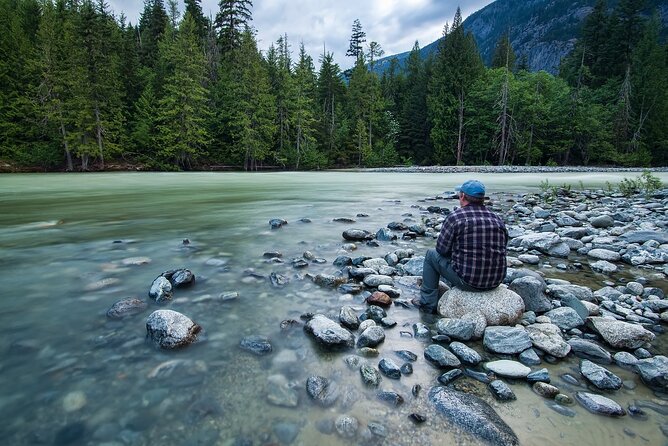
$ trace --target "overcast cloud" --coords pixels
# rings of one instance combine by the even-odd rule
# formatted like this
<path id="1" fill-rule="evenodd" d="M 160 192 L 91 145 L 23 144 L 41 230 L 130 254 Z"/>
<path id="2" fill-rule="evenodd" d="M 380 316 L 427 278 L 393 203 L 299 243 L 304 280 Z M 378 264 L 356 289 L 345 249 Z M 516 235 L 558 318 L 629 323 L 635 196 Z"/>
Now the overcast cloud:
<path id="1" fill-rule="evenodd" d="M 454 0 L 254 0 L 252 25 L 257 31 L 258 46 L 265 51 L 280 35 L 287 34 L 295 58 L 302 40 L 307 52 L 312 56 L 317 66 L 324 47 L 333 54 L 337 63 L 344 69 L 352 65 L 352 59 L 345 56 L 348 47 L 353 21 L 359 19 L 367 36 L 367 43 L 377 41 L 388 55 L 409 51 L 417 39 L 422 47 L 439 38 L 446 22 L 450 23 L 459 4 L 464 18 L 493 1 L 489 0 L 458 1 Z M 123 12 L 132 23 L 137 23 L 144 4 L 139 0 L 110 0 L 109 4 L 117 15 Z M 218 0 L 202 0 L 201 4 L 205 15 L 215 16 L 218 9 Z M 180 1 L 182 11 L 184 4 Z"/>

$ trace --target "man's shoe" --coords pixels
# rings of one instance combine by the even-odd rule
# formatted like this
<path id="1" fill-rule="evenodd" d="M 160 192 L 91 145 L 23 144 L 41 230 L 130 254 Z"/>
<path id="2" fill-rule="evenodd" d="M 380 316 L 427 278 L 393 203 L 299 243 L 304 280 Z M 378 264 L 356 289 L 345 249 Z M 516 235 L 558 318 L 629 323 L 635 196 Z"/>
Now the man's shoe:
<path id="1" fill-rule="evenodd" d="M 431 309 L 425 306 L 422 302 L 420 297 L 413 297 L 415 298 L 411 299 L 411 303 L 421 311 L 430 314 L 437 314 L 437 310 L 435 309 Z"/>

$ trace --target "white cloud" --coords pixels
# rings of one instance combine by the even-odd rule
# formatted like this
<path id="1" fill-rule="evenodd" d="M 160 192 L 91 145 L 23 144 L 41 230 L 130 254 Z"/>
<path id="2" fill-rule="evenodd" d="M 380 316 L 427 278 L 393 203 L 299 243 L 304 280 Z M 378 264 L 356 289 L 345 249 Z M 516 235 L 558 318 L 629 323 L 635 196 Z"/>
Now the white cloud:
<path id="1" fill-rule="evenodd" d="M 388 55 L 409 51 L 417 39 L 423 47 L 440 37 L 444 24 L 452 21 L 458 3 L 450 0 L 254 0 L 252 25 L 256 28 L 259 48 L 265 50 L 283 34 L 287 34 L 295 56 L 302 40 L 307 51 L 317 63 L 325 45 L 328 52 L 333 52 L 336 61 L 343 68 L 349 67 L 354 62 L 344 55 L 348 47 L 353 21 L 359 19 L 367 36 L 367 44 L 372 41 L 378 42 Z M 109 0 L 112 10 L 118 14 L 123 11 L 132 23 L 137 23 L 144 3 L 136 0 Z M 464 18 L 492 1 L 491 0 L 459 1 Z M 218 0 L 202 0 L 202 8 L 205 15 L 215 16 L 218 9 Z"/>

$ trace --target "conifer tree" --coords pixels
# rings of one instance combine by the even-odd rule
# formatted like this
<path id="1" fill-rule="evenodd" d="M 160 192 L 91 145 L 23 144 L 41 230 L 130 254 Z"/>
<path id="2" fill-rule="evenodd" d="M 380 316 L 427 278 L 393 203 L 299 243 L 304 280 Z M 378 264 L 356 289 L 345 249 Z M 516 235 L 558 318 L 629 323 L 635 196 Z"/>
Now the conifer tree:
<path id="1" fill-rule="evenodd" d="M 349 48 L 346 53 L 346 56 L 354 57 L 355 59 L 359 59 L 364 56 L 363 44 L 366 42 L 366 34 L 363 30 L 363 28 L 359 19 L 355 19 L 355 20 L 352 26 L 352 30 L 350 39 L 349 44 Z"/>
<path id="2" fill-rule="evenodd" d="M 185 0 L 185 11 L 184 15 L 189 13 L 193 20 L 195 24 L 196 34 L 200 40 L 202 45 L 204 44 L 208 32 L 209 22 L 207 18 L 203 14 L 201 4 L 201 0 Z"/>
<path id="3" fill-rule="evenodd" d="M 158 57 L 158 44 L 165 33 L 168 23 L 168 19 L 167 12 L 164 5 L 163 0 L 145 0 L 144 9 L 139 22 L 139 41 L 141 61 L 143 65 L 152 69 L 155 68 Z"/>
<path id="4" fill-rule="evenodd" d="M 341 71 L 338 65 L 334 61 L 333 54 L 328 52 L 324 51 L 320 59 L 320 69 L 317 78 L 317 99 L 319 114 L 319 135 L 320 151 L 325 154 L 329 162 L 334 162 L 339 156 L 335 153 L 335 149 L 339 146 L 341 122 L 341 115 L 344 103 L 345 95 L 345 86 L 341 78 Z"/>
<path id="5" fill-rule="evenodd" d="M 422 164 L 428 163 L 431 157 L 429 142 L 429 127 L 427 113 L 427 77 L 424 64 L 421 59 L 419 45 L 416 41 L 407 60 L 402 104 L 399 120 L 401 132 L 399 153 L 404 156 L 413 158 L 417 163 Z"/>
<path id="6" fill-rule="evenodd" d="M 222 54 L 227 54 L 231 51 L 239 47 L 245 28 L 248 27 L 252 17 L 251 9 L 253 5 L 251 0 L 219 0 L 219 11 L 216 15 L 214 25 L 218 33 L 219 45 Z"/>
<path id="7" fill-rule="evenodd" d="M 500 68 L 505 67 L 514 72 L 516 57 L 511 45 L 508 32 L 505 32 L 500 38 L 494 50 L 491 67 L 494 68 Z"/>

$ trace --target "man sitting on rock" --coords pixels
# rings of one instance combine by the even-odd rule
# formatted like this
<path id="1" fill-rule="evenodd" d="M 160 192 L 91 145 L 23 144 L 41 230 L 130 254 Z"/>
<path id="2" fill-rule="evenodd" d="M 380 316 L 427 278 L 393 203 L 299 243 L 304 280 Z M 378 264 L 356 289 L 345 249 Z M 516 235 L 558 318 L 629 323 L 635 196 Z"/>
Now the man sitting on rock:
<path id="1" fill-rule="evenodd" d="M 486 291 L 496 288 L 505 278 L 507 269 L 506 260 L 507 231 L 503 220 L 484 206 L 485 186 L 478 180 L 469 180 L 456 189 L 461 207 L 448 215 L 443 224 L 435 249 L 427 249 L 423 265 L 423 278 L 421 288 L 421 296 L 415 298 L 411 301 L 424 312 L 436 313 L 438 302 L 438 285 L 441 276 L 452 286 L 467 291 Z"/>

